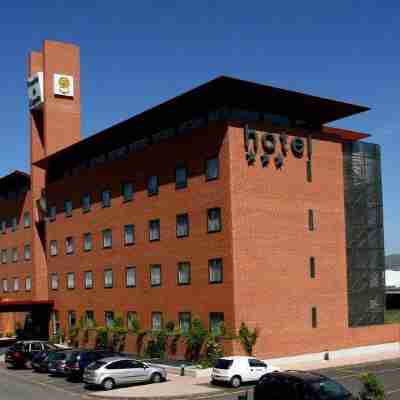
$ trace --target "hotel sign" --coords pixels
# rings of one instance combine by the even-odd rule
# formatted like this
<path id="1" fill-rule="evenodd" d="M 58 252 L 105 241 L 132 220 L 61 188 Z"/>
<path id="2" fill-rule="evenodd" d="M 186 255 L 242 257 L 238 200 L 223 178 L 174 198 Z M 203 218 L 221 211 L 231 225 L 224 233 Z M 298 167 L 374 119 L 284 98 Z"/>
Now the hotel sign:
<path id="1" fill-rule="evenodd" d="M 44 98 L 43 77 L 43 72 L 38 72 L 28 78 L 27 83 L 28 89 L 29 109 L 32 110 L 39 109 L 44 102 Z"/>
<path id="2" fill-rule="evenodd" d="M 67 97 L 73 97 L 74 95 L 74 84 L 73 77 L 68 75 L 66 75 L 54 74 L 53 86 L 54 88 L 54 95 L 58 96 Z"/>

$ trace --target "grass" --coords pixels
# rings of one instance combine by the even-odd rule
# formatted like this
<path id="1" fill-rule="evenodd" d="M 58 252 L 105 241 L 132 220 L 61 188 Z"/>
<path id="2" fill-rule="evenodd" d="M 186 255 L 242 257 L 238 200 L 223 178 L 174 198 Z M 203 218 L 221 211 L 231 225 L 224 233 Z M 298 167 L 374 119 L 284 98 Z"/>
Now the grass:
<path id="1" fill-rule="evenodd" d="M 400 323 L 400 309 L 394 309 L 392 310 L 385 310 L 385 322 L 386 324 L 395 323 Z"/>

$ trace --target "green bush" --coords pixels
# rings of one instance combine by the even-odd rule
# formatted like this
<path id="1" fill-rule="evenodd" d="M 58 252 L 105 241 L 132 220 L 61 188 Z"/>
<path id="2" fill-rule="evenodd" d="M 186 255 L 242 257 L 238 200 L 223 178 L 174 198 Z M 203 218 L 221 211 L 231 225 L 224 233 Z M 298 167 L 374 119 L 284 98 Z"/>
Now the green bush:
<path id="1" fill-rule="evenodd" d="M 104 326 L 101 326 L 96 328 L 97 335 L 96 338 L 96 347 L 108 347 L 108 342 L 109 330 L 108 328 Z"/>
<path id="2" fill-rule="evenodd" d="M 239 339 L 242 346 L 247 355 L 252 356 L 253 354 L 253 349 L 257 341 L 259 334 L 258 329 L 256 328 L 252 331 L 248 328 L 244 322 L 242 322 L 239 331 Z"/>
<path id="3" fill-rule="evenodd" d="M 160 329 L 162 330 L 152 331 L 150 338 L 147 344 L 146 351 L 146 355 L 151 358 L 164 358 L 167 344 L 168 334 L 165 329 Z"/>
<path id="4" fill-rule="evenodd" d="M 189 330 L 182 335 L 185 337 L 187 347 L 186 352 L 186 358 L 192 361 L 198 361 L 200 358 L 201 351 L 206 340 L 208 336 L 208 332 L 200 319 L 196 317 L 193 320 Z"/>
<path id="5" fill-rule="evenodd" d="M 5 335 L 7 338 L 14 337 L 14 333 L 9 331 L 10 332 L 6 332 Z"/>
<path id="6" fill-rule="evenodd" d="M 126 338 L 128 331 L 125 327 L 123 318 L 121 315 L 117 315 L 114 319 L 111 326 L 110 331 L 112 334 L 112 345 L 113 351 L 120 352 L 124 351 Z"/>
<path id="7" fill-rule="evenodd" d="M 361 391 L 359 395 L 359 400 L 385 400 L 385 393 L 384 388 L 382 384 L 374 374 L 370 373 L 364 373 L 360 375 L 359 379 L 363 386 Z"/>

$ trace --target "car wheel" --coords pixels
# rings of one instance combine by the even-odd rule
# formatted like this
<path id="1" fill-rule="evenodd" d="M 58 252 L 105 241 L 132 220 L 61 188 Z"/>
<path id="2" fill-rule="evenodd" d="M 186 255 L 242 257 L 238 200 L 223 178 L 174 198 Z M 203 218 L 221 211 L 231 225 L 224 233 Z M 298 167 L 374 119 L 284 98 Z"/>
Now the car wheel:
<path id="1" fill-rule="evenodd" d="M 153 383 L 157 383 L 161 382 L 162 378 L 161 374 L 157 373 L 153 373 L 151 376 L 151 382 Z"/>
<path id="2" fill-rule="evenodd" d="M 218 381 L 214 379 L 212 379 L 210 383 L 213 385 L 218 385 Z"/>
<path id="3" fill-rule="evenodd" d="M 32 364 L 31 361 L 27 360 L 29 361 L 26 361 L 25 366 L 26 368 L 31 369 L 32 368 Z"/>
<path id="4" fill-rule="evenodd" d="M 231 378 L 230 383 L 232 387 L 236 388 L 240 387 L 242 382 L 240 376 L 235 376 Z"/>
<path id="5" fill-rule="evenodd" d="M 115 384 L 114 380 L 110 378 L 106 378 L 102 383 L 102 386 L 104 390 L 112 390 L 114 388 Z"/>

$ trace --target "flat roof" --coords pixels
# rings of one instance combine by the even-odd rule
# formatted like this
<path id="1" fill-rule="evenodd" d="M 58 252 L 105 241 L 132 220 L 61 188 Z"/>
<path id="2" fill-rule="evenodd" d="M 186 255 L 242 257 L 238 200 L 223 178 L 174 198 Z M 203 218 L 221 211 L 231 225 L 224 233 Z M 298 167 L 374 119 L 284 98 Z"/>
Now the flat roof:
<path id="1" fill-rule="evenodd" d="M 268 112 L 321 125 L 343 118 L 369 110 L 367 107 L 315 96 L 224 76 L 220 76 L 208 82 L 148 110 L 110 127 L 34 163 L 38 167 L 46 168 L 53 162 L 58 165 L 69 164 L 78 162 L 84 158 L 92 157 L 100 153 L 102 149 L 117 148 L 135 140 L 164 129 L 173 127 L 180 123 L 205 113 L 225 106 L 239 108 L 248 110 Z"/>

